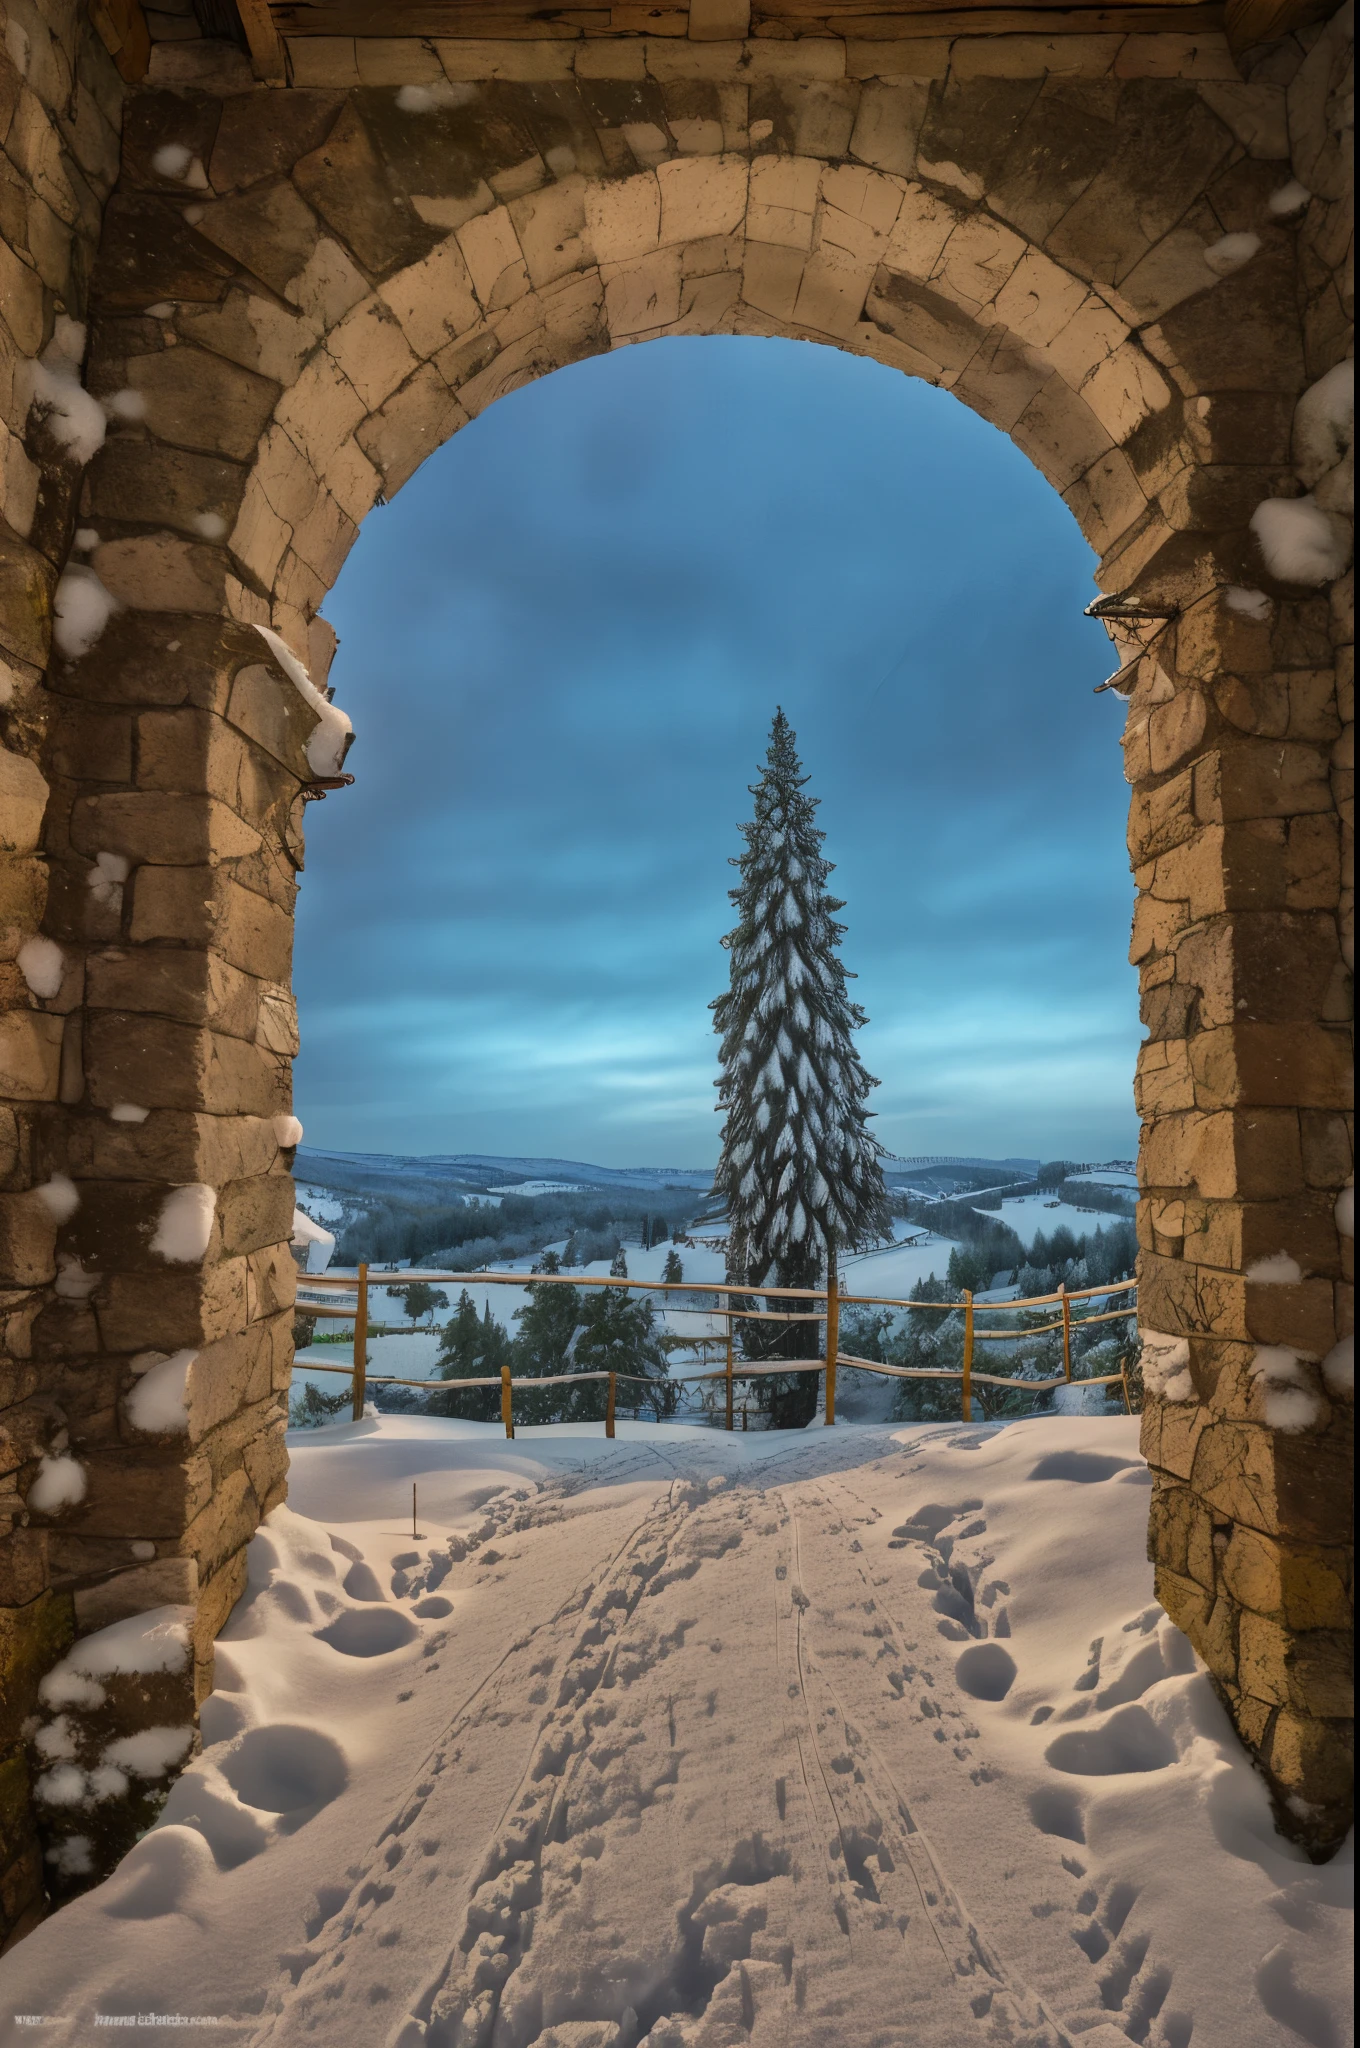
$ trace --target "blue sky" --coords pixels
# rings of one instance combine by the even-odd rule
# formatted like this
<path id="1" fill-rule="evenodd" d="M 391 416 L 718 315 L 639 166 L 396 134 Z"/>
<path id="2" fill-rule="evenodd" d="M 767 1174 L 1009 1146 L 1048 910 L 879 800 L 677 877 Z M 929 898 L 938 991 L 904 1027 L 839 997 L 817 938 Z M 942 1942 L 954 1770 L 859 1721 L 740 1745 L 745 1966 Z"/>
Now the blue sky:
<path id="1" fill-rule="evenodd" d="M 1117 708 L 1091 690 L 1112 666 L 1104 630 L 1083 618 L 1094 560 L 1060 499 L 1006 438 L 947 395 L 884 367 L 803 343 L 726 337 L 655 342 L 571 367 L 502 400 L 445 446 L 366 525 L 324 610 L 342 639 L 331 678 L 356 727 L 355 787 L 311 808 L 296 949 L 302 1035 L 295 1098 L 310 1144 L 417 1153 L 465 1150 L 587 1158 L 609 1164 L 709 1165 L 717 1153 L 711 1001 L 725 979 L 730 867 L 776 703 L 793 721 L 846 907 L 844 955 L 871 1020 L 863 1035 L 881 1138 L 892 1151 L 1104 1156 L 1132 1153 L 1137 983 L 1125 959 L 1131 900 Z"/>

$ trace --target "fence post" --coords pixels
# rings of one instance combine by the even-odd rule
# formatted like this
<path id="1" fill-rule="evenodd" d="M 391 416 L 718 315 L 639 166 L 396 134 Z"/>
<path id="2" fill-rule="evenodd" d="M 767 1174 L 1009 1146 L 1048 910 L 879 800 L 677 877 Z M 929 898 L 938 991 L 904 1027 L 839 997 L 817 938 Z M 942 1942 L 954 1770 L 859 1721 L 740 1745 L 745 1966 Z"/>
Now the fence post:
<path id="1" fill-rule="evenodd" d="M 733 1405 L 733 1344 L 732 1315 L 729 1307 L 725 1309 L 726 1337 L 726 1401 L 725 1424 L 726 1430 L 731 1432 L 734 1426 Z"/>
<path id="2" fill-rule="evenodd" d="M 965 1313 L 962 1379 L 962 1416 L 964 1421 L 971 1421 L 971 1383 L 974 1342 L 974 1317 L 973 1292 L 965 1288 L 963 1295 Z"/>
<path id="3" fill-rule="evenodd" d="M 616 1373 L 611 1370 L 608 1377 L 608 1385 L 605 1432 L 607 1438 L 614 1439 L 615 1433 Z"/>
<path id="4" fill-rule="evenodd" d="M 826 1306 L 826 1337 L 825 1426 L 833 1426 L 835 1419 L 836 1375 L 839 1337 L 839 1298 L 835 1243 L 829 1240 Z"/>
<path id="5" fill-rule="evenodd" d="M 1062 1343 L 1064 1374 L 1065 1380 L 1070 1382 L 1072 1377 L 1071 1364 L 1071 1329 L 1070 1306 L 1065 1281 L 1059 1287 L 1062 1322 Z"/>
<path id="6" fill-rule="evenodd" d="M 366 1355 L 368 1316 L 368 1265 L 361 1262 L 358 1268 L 357 1296 L 354 1335 L 352 1390 L 353 1402 L 352 1409 L 353 1421 L 362 1421 L 366 1403 Z"/>
<path id="7" fill-rule="evenodd" d="M 505 1428 L 506 1438 L 514 1439 L 514 1428 L 512 1406 L 512 1393 L 511 1368 L 504 1364 L 501 1368 L 501 1398 L 502 1416 Z"/>

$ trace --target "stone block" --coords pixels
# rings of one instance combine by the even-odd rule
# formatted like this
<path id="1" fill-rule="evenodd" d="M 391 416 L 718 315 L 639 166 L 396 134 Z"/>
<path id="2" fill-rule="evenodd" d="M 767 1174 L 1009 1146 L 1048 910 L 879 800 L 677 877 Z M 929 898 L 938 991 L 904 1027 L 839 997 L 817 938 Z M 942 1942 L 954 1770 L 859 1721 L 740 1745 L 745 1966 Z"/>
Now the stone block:
<path id="1" fill-rule="evenodd" d="M 547 36 L 522 40 L 472 38 L 434 39 L 434 46 L 447 77 L 455 81 L 501 80 L 534 83 L 570 79 L 575 55 L 581 46 L 568 38 L 558 40 Z"/>
<path id="2" fill-rule="evenodd" d="M 656 171 L 660 200 L 659 239 L 665 245 L 732 233 L 743 223 L 747 207 L 748 169 L 745 159 L 734 155 L 694 157 L 661 164 Z"/>
<path id="3" fill-rule="evenodd" d="M 246 1319 L 246 1275 L 244 1259 L 221 1260 L 204 1268 L 164 1267 L 160 1271 L 109 1274 L 100 1291 L 96 1311 L 103 1348 L 116 1352 L 134 1352 L 148 1347 L 169 1352 L 186 1347 L 199 1348 L 244 1327 Z M 143 1535 L 157 1532 L 133 1527 L 132 1534 Z M 104 1533 L 129 1533 L 116 1527 Z"/>
<path id="4" fill-rule="evenodd" d="M 163 440 L 186 447 L 244 462 L 251 456 L 279 398 L 279 385 L 206 351 L 184 344 L 174 349 L 130 359 L 126 366 L 128 385 L 146 400 L 148 423 Z"/>
<path id="5" fill-rule="evenodd" d="M 1347 1629 L 1352 1619 L 1348 1553 L 1343 1549 L 1298 1546 L 1265 1536 L 1252 1529 L 1234 1527 L 1221 1562 L 1225 1589 L 1241 1605 L 1294 1631 Z"/>
<path id="6" fill-rule="evenodd" d="M 1204 1110 L 1252 1105 L 1345 1109 L 1349 1106 L 1351 1072 L 1350 1049 L 1344 1030 L 1299 1021 L 1283 1024 L 1239 1022 L 1199 1033 L 1190 1042 L 1190 1064 L 1194 1075 L 1196 1103 Z"/>
<path id="7" fill-rule="evenodd" d="M 281 1244 L 286 1245 L 291 1236 L 294 1201 L 292 1180 L 288 1175 L 273 1173 L 231 1183 L 220 1191 L 218 1217 L 224 1251 L 230 1254 L 242 1254 Z"/>
<path id="8" fill-rule="evenodd" d="M 1274 1718 L 1267 1755 L 1269 1773 L 1286 1791 L 1295 1790 L 1312 1806 L 1328 1808 L 1320 1818 L 1331 1824 L 1320 1845 L 1324 1849 L 1333 1847 L 1347 1830 L 1353 1781 L 1352 1731 L 1346 1727 L 1286 1708 Z"/>
<path id="9" fill-rule="evenodd" d="M 13 1100 L 31 1102 L 55 1100 L 58 1094 L 63 1023 L 61 1017 L 33 1011 L 16 1010 L 0 1013 L 0 1091 Z"/>
<path id="10" fill-rule="evenodd" d="M 1150 1397 L 1145 1405 L 1140 1428 L 1140 1441 L 1143 1454 L 1156 1473 L 1164 1473 L 1186 1481 L 1191 1479 L 1199 1440 L 1208 1424 L 1208 1415 L 1198 1402 L 1170 1403 Z"/>
<path id="11" fill-rule="evenodd" d="M 53 593 L 57 576 L 51 563 L 16 535 L 0 532 L 0 649 L 14 659 L 40 669 L 46 666 L 50 645 Z"/>
<path id="12" fill-rule="evenodd" d="M 846 74 L 846 43 L 839 38 L 801 36 L 790 41 L 756 40 L 746 44 L 745 73 L 752 84 L 770 81 L 842 80 Z"/>
<path id="13" fill-rule="evenodd" d="M 302 196 L 352 252 L 369 276 L 380 279 L 417 261 L 433 244 L 437 235 L 421 221 L 405 194 L 394 187 L 384 168 L 357 103 L 348 100 L 323 144 L 297 160 L 292 178 Z"/>
<path id="14" fill-rule="evenodd" d="M 117 852 L 134 863 L 151 862 L 193 866 L 206 860 L 238 859 L 258 851 L 260 835 L 228 806 L 205 794 L 150 790 L 97 795 L 78 799 L 72 814 L 71 836 L 73 849 L 93 859 L 100 851 Z"/>
<path id="15" fill-rule="evenodd" d="M 846 47 L 846 76 L 852 79 L 895 79 L 903 76 L 921 80 L 944 79 L 948 74 L 951 44 L 947 37 L 893 40 L 848 40 Z"/>
<path id="16" fill-rule="evenodd" d="M 324 475 L 331 460 L 367 414 L 367 408 L 331 355 L 322 352 L 306 365 L 291 389 L 285 394 L 277 409 L 277 422 L 318 477 Z"/>
<path id="17" fill-rule="evenodd" d="M 259 1018 L 261 984 L 254 976 L 240 972 L 214 952 L 146 947 L 129 950 L 115 949 L 90 954 L 87 964 L 87 1004 L 91 1010 L 144 1011 L 181 1022 L 208 1025 L 233 1037 L 254 1038 Z"/>
<path id="18" fill-rule="evenodd" d="M 224 605 L 227 569 L 226 558 L 219 549 L 203 544 L 195 544 L 170 534 L 132 536 L 107 543 L 95 550 L 91 563 L 108 592 L 123 606 L 131 609 L 219 615 Z"/>
<path id="19" fill-rule="evenodd" d="M 197 1592 L 197 1570 L 194 1558 L 187 1556 L 168 1556 L 128 1567 L 113 1577 L 75 1591 L 74 1600 L 76 1636 L 88 1634 L 160 1605 L 193 1605 Z"/>
<path id="20" fill-rule="evenodd" d="M 767 157 L 754 160 L 750 169 L 747 235 L 749 242 L 774 244 L 804 252 L 811 250 L 815 212 L 823 167 L 814 161 Z"/>
<path id="21" fill-rule="evenodd" d="M 882 171 L 908 178 L 914 173 L 918 138 L 928 105 L 929 87 L 924 81 L 873 81 L 863 88 L 849 146 L 851 156 Z"/>
<path id="22" fill-rule="evenodd" d="M 130 933 L 134 942 L 176 940 L 212 947 L 233 965 L 272 981 L 287 981 L 291 968 L 292 921 L 286 910 L 211 868 L 145 865 L 134 876 Z"/>
<path id="23" fill-rule="evenodd" d="M 587 186 L 585 197 L 585 244 L 594 259 L 601 264 L 623 262 L 646 254 L 659 247 L 661 192 L 656 173 L 649 171 L 613 183 Z"/>
<path id="24" fill-rule="evenodd" d="M 638 335 L 668 326 L 678 318 L 680 307 L 680 249 L 669 247 L 630 262 L 603 266 L 606 317 L 611 335 L 617 340 Z"/>
<path id="25" fill-rule="evenodd" d="M 195 1360 L 189 1390 L 189 1428 L 191 1441 L 199 1443 L 231 1421 L 245 1408 L 254 1408 L 272 1395 L 274 1348 L 271 1325 L 258 1324 L 222 1338 L 202 1349 Z"/>
<path id="26" fill-rule="evenodd" d="M 1192 1642 L 1206 1661 L 1210 1661 L 1204 1646 L 1209 1638 L 1209 1624 L 1214 1604 L 1212 1596 L 1192 1580 L 1177 1574 L 1167 1567 L 1158 1565 L 1154 1578 L 1156 1597 L 1172 1621 Z M 1229 1656 L 1219 1659 L 1231 1671 L 1233 1660 Z"/>
<path id="27" fill-rule="evenodd" d="M 418 364 L 395 313 L 380 300 L 356 307 L 328 338 L 326 347 L 368 411 L 373 410 L 413 373 Z M 448 336 L 443 334 L 432 346 L 440 345 Z"/>
<path id="28" fill-rule="evenodd" d="M 286 174 L 299 157 L 319 147 L 342 105 L 339 94 L 300 87 L 295 80 L 288 93 L 258 92 L 223 100 L 214 142 L 207 160 L 210 183 L 216 193 L 228 193 Z"/>
<path id="29" fill-rule="evenodd" d="M 429 453 L 442 444 L 468 417 L 436 368 L 427 364 L 380 409 L 360 425 L 356 439 L 383 479 L 384 490 L 390 497 L 410 476 Z"/>
<path id="30" fill-rule="evenodd" d="M 181 449 L 153 441 L 118 437 L 108 442 L 86 476 L 86 510 L 89 518 L 152 523 L 203 536 L 204 524 L 219 520 L 229 527 L 240 501 L 245 473 L 236 465 L 213 455 Z"/>
<path id="31" fill-rule="evenodd" d="M 21 1740 L 22 1725 L 37 1707 L 37 1689 L 41 1680 L 69 1647 L 73 1633 L 73 1613 L 70 1593 L 46 1591 L 20 1606 L 0 1608 L 0 1744 L 7 1748 Z"/>
<path id="32" fill-rule="evenodd" d="M 199 1706 L 213 1689 L 213 1644 L 245 1590 L 247 1583 L 247 1555 L 243 1549 L 231 1554 L 200 1586 L 193 1632 L 195 1655 L 195 1697 Z"/>
<path id="33" fill-rule="evenodd" d="M 11 1287 L 45 1286 L 55 1277 L 56 1224 L 44 1205 L 31 1193 L 0 1194 L 0 1286 Z"/>
<path id="34" fill-rule="evenodd" d="M 106 209 L 91 285 L 94 304 L 104 312 L 139 312 L 158 301 L 214 303 L 221 299 L 233 272 L 231 261 L 194 231 L 173 203 L 157 194 L 121 193 L 111 198 Z"/>
<path id="35" fill-rule="evenodd" d="M 1254 393 L 1297 392 L 1305 377 L 1302 343 L 1294 307 L 1294 262 L 1286 238 L 1269 239 L 1247 265 L 1219 280 L 1208 293 L 1181 302 L 1162 315 L 1158 325 L 1166 346 L 1192 390 Z"/>
<path id="36" fill-rule="evenodd" d="M 0 748 L 0 851 L 27 853 L 39 848 L 48 796 L 48 785 L 36 763 L 19 753 Z"/>
<path id="37" fill-rule="evenodd" d="M 410 351 L 424 359 L 473 326 L 480 315 L 472 278 L 457 240 L 450 235 L 416 265 L 388 280 L 380 289 L 379 298 L 397 322 Z M 404 382 L 414 367 L 414 358 L 400 376 L 390 376 L 398 361 L 389 343 L 385 346 L 382 391 L 374 393 L 350 368 L 350 353 L 332 343 L 332 351 L 373 410 Z M 544 193 L 517 203 L 512 214 L 520 220 L 524 208 L 532 219 L 537 208 L 552 216 L 554 229 L 562 218 L 561 186 L 552 186 Z M 567 195 L 569 213 L 573 196 L 578 216 L 581 206 L 579 192 Z M 547 280 L 534 274 L 532 264 L 529 270 L 535 284 Z M 356 330 L 356 339 L 362 342 L 368 328 Z"/>
<path id="38" fill-rule="evenodd" d="M 197 1493 L 210 1483 L 210 1475 L 203 1469 L 196 1484 L 187 1463 L 119 1449 L 93 1452 L 85 1461 L 87 1495 L 75 1510 L 68 1510 L 63 1524 L 87 1536 L 133 1538 L 179 1544 Z"/>
<path id="39" fill-rule="evenodd" d="M 262 1247 L 248 1256 L 247 1295 L 250 1321 L 271 1317 L 283 1310 L 291 1309 L 296 1298 L 297 1270 L 286 1242 Z"/>

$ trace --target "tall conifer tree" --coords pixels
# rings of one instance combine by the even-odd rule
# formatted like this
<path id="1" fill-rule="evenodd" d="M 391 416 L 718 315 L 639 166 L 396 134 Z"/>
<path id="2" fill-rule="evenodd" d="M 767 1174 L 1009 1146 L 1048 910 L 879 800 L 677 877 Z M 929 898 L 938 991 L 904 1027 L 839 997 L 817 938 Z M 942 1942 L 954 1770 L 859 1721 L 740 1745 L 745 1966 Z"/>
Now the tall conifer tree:
<path id="1" fill-rule="evenodd" d="M 726 1115 L 714 1187 L 727 1203 L 731 1238 L 730 1277 L 752 1285 L 816 1286 L 831 1253 L 886 1236 L 891 1225 L 878 1144 L 867 1129 L 867 1096 L 876 1083 L 859 1058 L 853 1034 L 868 1020 L 849 996 L 838 948 L 845 929 L 833 915 L 844 905 L 825 888 L 834 866 L 821 855 L 824 834 L 814 824 L 817 800 L 808 796 L 792 729 L 780 709 L 772 726 L 766 765 L 754 786 L 755 817 L 740 828 L 747 845 L 737 861 L 741 884 L 730 893 L 739 921 L 723 942 L 730 955 L 730 988 L 712 1004 L 720 1039 L 720 1104 Z M 805 1374 L 794 1411 L 815 1408 L 815 1378 Z"/>

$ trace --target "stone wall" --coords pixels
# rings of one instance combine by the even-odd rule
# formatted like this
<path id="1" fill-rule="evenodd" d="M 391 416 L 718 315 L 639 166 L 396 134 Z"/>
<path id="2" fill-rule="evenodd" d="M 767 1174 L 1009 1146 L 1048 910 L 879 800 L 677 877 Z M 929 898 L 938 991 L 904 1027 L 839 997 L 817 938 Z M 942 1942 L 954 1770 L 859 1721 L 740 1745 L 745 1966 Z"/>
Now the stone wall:
<path id="1" fill-rule="evenodd" d="M 304 807 L 341 769 L 346 723 L 320 693 L 334 640 L 317 612 L 369 508 L 498 395 L 584 355 L 668 334 L 779 334 L 852 350 L 942 385 L 1011 435 L 1059 489 L 1100 558 L 1099 588 L 1121 596 L 1138 962 L 1150 1035 L 1139 1070 L 1153 1545 L 1163 1598 L 1207 1658 L 1293 1829 L 1325 1851 L 1343 1814 L 1338 1718 L 1349 1414 L 1336 1345 L 1346 1311 L 1339 1193 L 1350 1182 L 1340 911 L 1343 704 L 1337 686 L 1349 543 L 1339 442 L 1318 470 L 1318 383 L 1349 347 L 1341 114 L 1346 20 L 1234 59 L 1214 35 L 989 37 L 944 41 L 294 42 L 291 88 L 256 85 L 240 51 L 191 38 L 162 43 L 126 117 L 121 175 L 102 228 L 86 383 L 111 423 L 48 565 L 62 561 L 59 649 L 47 675 L 45 926 L 54 994 L 17 992 L 35 1099 L 30 1175 L 48 1191 L 17 1204 L 32 1428 L 15 1488 L 29 1516 L 19 1544 L 101 1581 L 102 1612 L 189 1608 L 201 1692 L 256 1521 L 282 1495 L 292 1289 L 289 956 Z M 89 1795 L 52 1827 L 70 1884 L 135 1824 L 135 1802 Z M 92 1722 L 74 1737 L 83 1769 L 108 1731 Z"/>
<path id="2" fill-rule="evenodd" d="M 41 1316 L 54 1297 L 56 1218 L 32 1193 L 44 1111 L 59 1095 L 63 1043 L 80 1000 L 79 973 L 57 975 L 51 949 L 31 949 L 45 912 L 49 876 L 41 848 L 47 785 L 41 765 L 54 707 L 41 682 L 49 657 L 52 591 L 70 546 L 83 448 L 103 426 L 77 392 L 90 283 L 105 201 L 117 175 L 124 82 L 111 53 L 78 0 L 6 0 L 0 58 L 0 1338 L 0 1932 L 22 1924 L 42 1900 L 42 1873 L 30 1815 L 23 1733 L 40 1677 L 66 1646 L 76 1625 L 71 1556 L 28 1516 L 23 1503 L 44 1456 L 60 1459 L 77 1406 L 45 1352 Z M 29 410 L 39 358 L 45 385 L 67 409 L 55 417 L 64 441 Z"/>
<path id="3" fill-rule="evenodd" d="M 1353 568 L 1305 602 L 1250 563 L 1243 573 L 1278 599 L 1257 618 L 1246 601 L 1228 617 L 1194 605 L 1166 638 L 1163 665 L 1145 664 L 1132 704 L 1125 746 L 1135 790 L 1129 844 L 1140 895 L 1131 954 L 1140 971 L 1148 1039 L 1138 1066 L 1144 1142 L 1140 1315 L 1160 1338 L 1152 1378 L 1169 1398 L 1149 1400 L 1142 1439 L 1157 1480 L 1149 1535 L 1160 1600 L 1204 1656 L 1244 1738 L 1261 1758 L 1286 1828 L 1319 1850 L 1336 1844 L 1350 1817 L 1352 1754 L 1353 1161 L 1350 982 L 1353 971 Z M 1254 434 L 1291 460 L 1296 481 L 1335 529 L 1338 565 L 1349 561 L 1354 477 L 1348 437 L 1318 431 L 1319 398 L 1353 350 L 1351 115 L 1353 49 L 1349 8 L 1327 27 L 1247 60 L 1249 75 L 1284 85 L 1297 207 L 1297 342 L 1272 365 L 1275 396 L 1255 398 Z"/>

